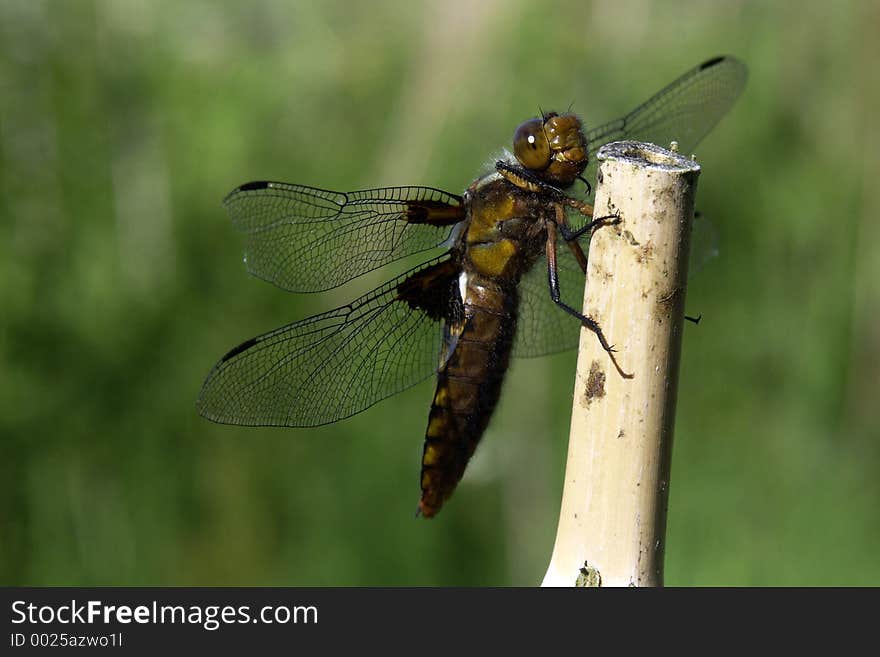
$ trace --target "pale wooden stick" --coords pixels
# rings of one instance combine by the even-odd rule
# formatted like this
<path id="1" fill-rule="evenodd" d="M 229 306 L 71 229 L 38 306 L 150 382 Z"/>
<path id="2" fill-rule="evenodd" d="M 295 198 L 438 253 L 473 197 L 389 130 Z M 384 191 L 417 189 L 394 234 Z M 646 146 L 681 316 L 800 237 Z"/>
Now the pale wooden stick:
<path id="1" fill-rule="evenodd" d="M 584 314 L 597 320 L 609 342 L 615 346 L 618 368 L 593 334 L 584 328 L 581 335 L 563 497 L 555 546 L 543 586 L 574 586 L 578 581 L 606 586 L 662 586 L 669 471 L 683 322 L 688 255 L 696 185 L 700 167 L 692 160 L 650 144 L 619 142 L 602 147 L 597 156 L 600 162 L 594 217 L 619 214 L 621 223 L 596 229 L 591 239 Z"/>

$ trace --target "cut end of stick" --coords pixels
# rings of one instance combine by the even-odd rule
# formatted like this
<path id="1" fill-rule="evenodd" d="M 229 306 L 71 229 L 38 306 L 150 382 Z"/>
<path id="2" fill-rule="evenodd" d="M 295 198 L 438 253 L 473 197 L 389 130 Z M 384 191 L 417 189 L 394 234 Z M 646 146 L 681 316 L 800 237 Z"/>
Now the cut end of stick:
<path id="1" fill-rule="evenodd" d="M 700 170 L 700 166 L 694 159 L 686 157 L 676 151 L 665 149 L 653 144 L 633 141 L 621 141 L 608 144 L 600 149 L 597 155 L 597 159 L 600 163 L 609 160 L 615 160 L 621 162 L 626 162 L 643 169 L 654 169 L 667 172 L 689 173 L 698 174 Z"/>

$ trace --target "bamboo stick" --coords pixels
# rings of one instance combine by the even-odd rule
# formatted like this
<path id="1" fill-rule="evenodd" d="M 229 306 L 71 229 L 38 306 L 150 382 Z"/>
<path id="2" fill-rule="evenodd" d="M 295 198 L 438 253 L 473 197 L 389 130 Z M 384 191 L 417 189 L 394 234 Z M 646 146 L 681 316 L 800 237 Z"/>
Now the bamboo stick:
<path id="1" fill-rule="evenodd" d="M 605 586 L 663 586 L 663 565 L 670 462 L 682 332 L 690 235 L 699 167 L 693 160 L 650 144 L 619 142 L 600 148 L 595 217 L 619 213 L 620 223 L 596 229 L 591 239 L 583 314 L 596 319 L 617 351 L 612 357 L 602 349 L 595 335 L 584 328 L 581 335 L 563 496 L 555 547 L 542 586 L 600 585 Z"/>

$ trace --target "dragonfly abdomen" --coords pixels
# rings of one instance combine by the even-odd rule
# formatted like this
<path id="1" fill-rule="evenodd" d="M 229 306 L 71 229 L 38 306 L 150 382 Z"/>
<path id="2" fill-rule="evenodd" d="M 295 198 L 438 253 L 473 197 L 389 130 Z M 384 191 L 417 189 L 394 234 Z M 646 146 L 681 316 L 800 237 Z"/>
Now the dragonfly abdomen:
<path id="1" fill-rule="evenodd" d="M 426 518 L 435 515 L 455 489 L 486 428 L 499 398 L 503 381 L 509 362 L 516 326 L 517 294 L 515 286 L 505 287 L 482 284 L 488 281 L 471 281 L 467 286 L 464 303 L 465 322 L 448 357 L 438 371 L 436 391 L 429 415 L 423 453 L 419 510 Z"/>

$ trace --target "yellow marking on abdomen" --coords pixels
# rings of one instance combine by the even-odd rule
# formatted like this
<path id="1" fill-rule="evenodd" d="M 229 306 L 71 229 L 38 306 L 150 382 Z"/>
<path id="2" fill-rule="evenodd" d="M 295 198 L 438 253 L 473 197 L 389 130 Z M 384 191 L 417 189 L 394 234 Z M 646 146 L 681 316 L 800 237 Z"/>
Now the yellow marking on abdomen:
<path id="1" fill-rule="evenodd" d="M 504 274 L 513 257 L 517 254 L 517 246 L 512 240 L 503 239 L 493 243 L 470 245 L 468 249 L 468 254 L 472 263 L 479 273 L 491 277 L 497 277 Z"/>
<path id="2" fill-rule="evenodd" d="M 445 413 L 431 413 L 431 414 L 426 432 L 426 437 L 431 438 L 442 438 L 447 435 L 449 428 L 449 424 Z"/>
<path id="3" fill-rule="evenodd" d="M 434 466 L 438 464 L 443 450 L 438 448 L 436 444 L 432 442 L 429 442 L 424 449 L 423 460 L 423 466 Z"/>
<path id="4" fill-rule="evenodd" d="M 444 407 L 444 408 L 448 406 L 448 387 L 445 385 L 441 385 L 437 388 L 434 400 L 434 404 L 439 407 Z"/>

